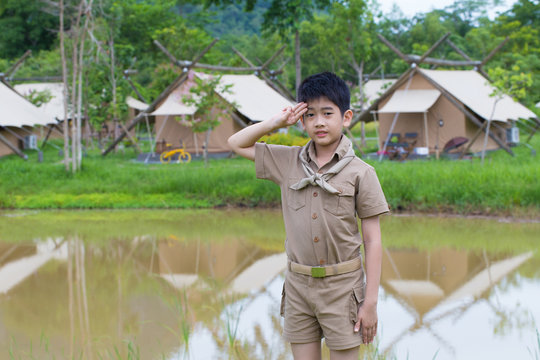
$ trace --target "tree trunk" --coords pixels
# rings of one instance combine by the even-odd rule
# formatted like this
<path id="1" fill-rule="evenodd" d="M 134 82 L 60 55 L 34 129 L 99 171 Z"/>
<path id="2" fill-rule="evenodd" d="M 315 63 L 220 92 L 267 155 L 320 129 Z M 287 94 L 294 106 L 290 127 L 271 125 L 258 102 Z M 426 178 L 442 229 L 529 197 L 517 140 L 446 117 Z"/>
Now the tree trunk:
<path id="1" fill-rule="evenodd" d="M 208 129 L 206 133 L 204 145 L 203 154 L 205 164 L 205 168 L 208 164 L 208 149 L 210 137 L 211 129 Z"/>
<path id="2" fill-rule="evenodd" d="M 296 91 L 298 91 L 300 84 L 302 80 L 301 71 L 301 66 L 300 45 L 300 39 L 299 30 L 297 29 L 295 33 L 295 56 L 296 76 Z"/>
<path id="3" fill-rule="evenodd" d="M 63 92 L 64 118 L 63 128 L 64 138 L 64 158 L 65 170 L 69 172 L 69 139 L 68 116 L 68 95 L 67 65 L 65 53 L 64 34 L 64 5 L 63 0 L 60 0 L 59 5 L 60 27 L 60 47 L 62 66 Z"/>

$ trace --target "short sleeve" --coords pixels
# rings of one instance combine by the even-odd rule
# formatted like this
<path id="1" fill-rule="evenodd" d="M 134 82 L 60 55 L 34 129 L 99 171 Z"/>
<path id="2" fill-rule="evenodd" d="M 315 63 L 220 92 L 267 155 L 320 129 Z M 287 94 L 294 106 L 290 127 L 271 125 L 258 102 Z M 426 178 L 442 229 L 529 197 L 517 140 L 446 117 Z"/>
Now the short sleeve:
<path id="1" fill-rule="evenodd" d="M 370 166 L 359 180 L 358 189 L 356 196 L 356 210 L 359 218 L 366 218 L 382 214 L 390 211 L 383 192 L 375 170 Z"/>
<path id="2" fill-rule="evenodd" d="M 281 184 L 286 175 L 286 173 L 290 168 L 291 161 L 294 156 L 298 156 L 298 152 L 295 151 L 295 147 L 262 143 L 255 143 L 255 161 L 256 177 L 260 179 L 265 179 L 270 180 L 278 184 Z"/>

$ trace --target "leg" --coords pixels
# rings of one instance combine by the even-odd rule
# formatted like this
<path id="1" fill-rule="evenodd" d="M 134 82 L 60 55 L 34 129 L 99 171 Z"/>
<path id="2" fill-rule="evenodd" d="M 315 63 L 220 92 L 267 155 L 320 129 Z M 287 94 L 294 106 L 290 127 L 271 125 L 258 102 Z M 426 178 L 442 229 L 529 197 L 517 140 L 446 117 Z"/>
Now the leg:
<path id="1" fill-rule="evenodd" d="M 330 350 L 330 359 L 333 360 L 357 360 L 359 355 L 359 346 L 353 348 L 344 350 Z"/>
<path id="2" fill-rule="evenodd" d="M 291 343 L 291 347 L 294 359 L 295 360 L 321 360 L 321 345 L 320 341 L 318 342 L 314 342 L 302 344 L 296 343 Z"/>

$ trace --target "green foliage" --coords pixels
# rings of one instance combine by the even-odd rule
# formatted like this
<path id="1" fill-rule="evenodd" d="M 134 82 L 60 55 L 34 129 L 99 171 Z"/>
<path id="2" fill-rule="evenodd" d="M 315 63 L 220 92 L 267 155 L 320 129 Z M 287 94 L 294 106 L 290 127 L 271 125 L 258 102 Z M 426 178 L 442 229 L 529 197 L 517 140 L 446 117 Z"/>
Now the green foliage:
<path id="1" fill-rule="evenodd" d="M 183 102 L 189 106 L 193 106 L 197 108 L 195 115 L 188 120 L 193 132 L 205 132 L 213 129 L 219 125 L 223 116 L 226 115 L 231 106 L 235 106 L 224 101 L 219 94 L 230 93 L 232 85 L 225 85 L 221 83 L 221 76 L 206 76 L 202 78 L 196 76 L 192 76 L 195 85 L 190 88 L 190 94 L 183 97 Z"/>
<path id="2" fill-rule="evenodd" d="M 28 93 L 23 95 L 30 101 L 30 102 L 38 107 L 49 102 L 52 98 L 53 97 L 50 90 L 46 89 L 42 91 L 33 90 Z"/>
<path id="3" fill-rule="evenodd" d="M 259 141 L 264 142 L 268 144 L 272 144 L 292 146 L 304 146 L 309 141 L 309 137 L 295 135 L 286 133 L 277 132 L 270 135 L 266 135 L 262 137 Z"/>
<path id="4" fill-rule="evenodd" d="M 34 51 L 45 50 L 50 50 L 55 43 L 56 39 L 56 34 L 52 29 L 58 29 L 59 22 L 57 17 L 46 12 L 42 11 L 43 3 L 39 1 L 31 0 L 3 0 L 0 4 L 0 38 L 0 53 L 2 57 L 11 58 L 20 57 L 26 50 L 30 49 Z"/>

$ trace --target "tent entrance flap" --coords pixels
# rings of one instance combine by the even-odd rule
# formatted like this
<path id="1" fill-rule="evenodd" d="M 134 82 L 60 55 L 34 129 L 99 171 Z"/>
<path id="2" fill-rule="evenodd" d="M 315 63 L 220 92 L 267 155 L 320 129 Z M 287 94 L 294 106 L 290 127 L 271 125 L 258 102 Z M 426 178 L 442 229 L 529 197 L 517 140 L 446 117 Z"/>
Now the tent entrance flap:
<path id="1" fill-rule="evenodd" d="M 441 94 L 440 91 L 433 89 L 415 89 L 413 90 L 410 89 L 406 90 L 396 90 L 390 99 L 378 112 L 381 113 L 424 113 L 428 111 L 438 99 Z"/>

